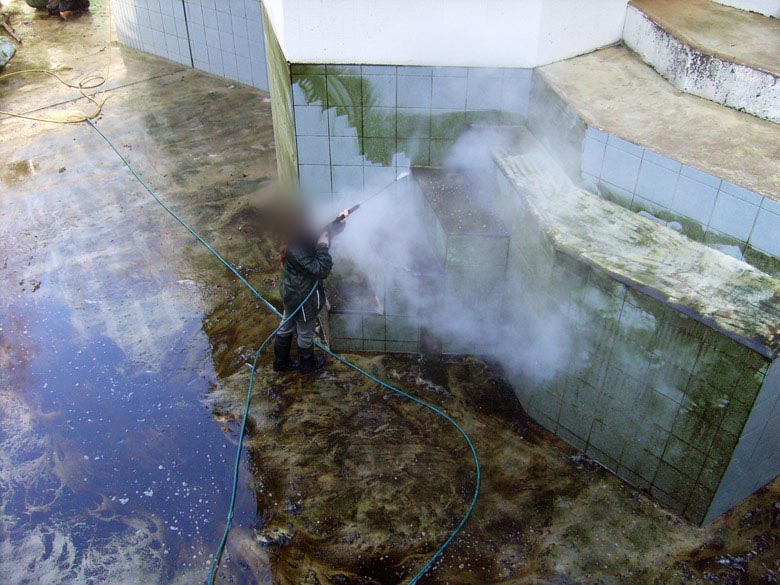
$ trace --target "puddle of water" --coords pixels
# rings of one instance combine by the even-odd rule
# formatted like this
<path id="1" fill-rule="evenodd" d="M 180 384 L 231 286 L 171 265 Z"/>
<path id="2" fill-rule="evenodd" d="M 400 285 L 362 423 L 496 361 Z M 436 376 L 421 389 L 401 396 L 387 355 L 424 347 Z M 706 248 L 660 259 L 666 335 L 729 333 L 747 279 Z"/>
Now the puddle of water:
<path id="1" fill-rule="evenodd" d="M 73 325 L 70 307 L 39 294 L 22 296 L 16 304 L 0 308 L 0 361 L 6 361 L 1 387 L 5 387 L 4 405 L 15 403 L 19 408 L 0 411 L 0 500 L 4 529 L 0 537 L 0 565 L 7 568 L 26 566 L 25 576 L 0 573 L 0 581 L 7 583 L 38 582 L 91 582 L 95 579 L 125 579 L 124 583 L 197 582 L 205 580 L 209 557 L 220 538 L 229 501 L 237 424 L 217 422 L 205 400 L 216 379 L 209 357 L 209 347 L 196 316 L 182 326 L 180 341 L 165 354 L 159 373 L 128 360 L 118 346 L 105 336 L 85 336 Z M 255 503 L 248 472 L 244 470 L 236 513 L 237 524 L 255 519 Z M 246 569 L 227 562 L 226 570 L 239 583 L 251 580 Z M 196 347 L 200 367 L 192 367 L 193 343 Z M 123 560 L 134 566 L 120 567 Z"/>

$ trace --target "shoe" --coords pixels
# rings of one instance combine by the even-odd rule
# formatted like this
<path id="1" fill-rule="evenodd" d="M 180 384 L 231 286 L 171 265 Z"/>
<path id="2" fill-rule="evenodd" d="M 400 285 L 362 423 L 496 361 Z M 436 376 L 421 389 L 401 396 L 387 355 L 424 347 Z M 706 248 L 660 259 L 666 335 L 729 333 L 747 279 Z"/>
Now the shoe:
<path id="1" fill-rule="evenodd" d="M 281 337 L 277 335 L 274 340 L 274 356 L 273 369 L 277 372 L 282 372 L 295 371 L 299 369 L 298 363 L 291 360 L 290 353 L 292 342 L 292 336 L 286 337 Z"/>
<path id="2" fill-rule="evenodd" d="M 325 357 L 314 353 L 313 347 L 305 348 L 298 347 L 299 359 L 299 371 L 303 373 L 313 372 L 322 369 L 326 363 Z"/>

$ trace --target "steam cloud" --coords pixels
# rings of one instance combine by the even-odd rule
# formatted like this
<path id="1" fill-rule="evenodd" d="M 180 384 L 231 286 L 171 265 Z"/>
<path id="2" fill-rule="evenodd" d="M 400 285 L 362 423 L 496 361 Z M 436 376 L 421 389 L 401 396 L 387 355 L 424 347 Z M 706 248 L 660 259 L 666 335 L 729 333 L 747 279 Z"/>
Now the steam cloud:
<path id="1" fill-rule="evenodd" d="M 413 177 L 400 179 L 383 193 L 367 202 L 349 222 L 347 229 L 335 240 L 332 249 L 337 275 L 356 271 L 367 279 L 379 299 L 384 293 L 387 306 L 405 306 L 405 314 L 413 315 L 436 338 L 444 340 L 444 349 L 454 353 L 476 353 L 496 362 L 514 379 L 526 380 L 531 383 L 550 380 L 570 365 L 575 346 L 569 322 L 564 313 L 566 291 L 551 290 L 549 285 L 526 281 L 526 276 L 508 267 L 506 277 L 500 284 L 501 305 L 483 302 L 479 294 L 443 294 L 443 274 L 426 263 L 424 258 L 432 249 L 430 218 L 425 215 L 423 197 Z M 492 165 L 492 150 L 506 140 L 505 134 L 481 130 L 466 132 L 454 146 L 444 168 L 463 173 L 474 187 L 470 204 L 496 216 L 496 183 L 489 171 Z M 379 189 L 357 192 L 346 195 L 344 207 L 366 199 Z M 510 254 L 519 243 L 510 239 Z"/>

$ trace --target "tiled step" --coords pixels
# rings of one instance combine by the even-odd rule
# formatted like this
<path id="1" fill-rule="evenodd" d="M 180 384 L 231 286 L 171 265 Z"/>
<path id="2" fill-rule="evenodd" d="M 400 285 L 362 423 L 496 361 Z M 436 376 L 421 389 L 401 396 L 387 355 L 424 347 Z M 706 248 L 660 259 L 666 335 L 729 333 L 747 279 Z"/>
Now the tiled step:
<path id="1" fill-rule="evenodd" d="M 684 91 L 780 124 L 780 21 L 726 6 L 707 0 L 632 0 L 628 7 L 624 31 L 624 42 L 674 85 Z"/>
<path id="2" fill-rule="evenodd" d="M 748 11 L 757 13 L 776 18 L 780 18 L 780 0 L 712 0 L 720 4 Z"/>
<path id="3" fill-rule="evenodd" d="M 581 173 L 588 183 L 630 208 L 683 224 L 685 234 L 715 246 L 736 246 L 749 262 L 777 274 L 780 264 L 780 125 L 678 91 L 625 47 L 612 47 L 538 69 L 535 77 L 529 122 L 531 129 L 560 155 L 569 174 Z M 569 143 L 577 144 L 577 153 L 566 151 Z M 546 120 L 555 120 L 558 126 L 544 125 Z"/>

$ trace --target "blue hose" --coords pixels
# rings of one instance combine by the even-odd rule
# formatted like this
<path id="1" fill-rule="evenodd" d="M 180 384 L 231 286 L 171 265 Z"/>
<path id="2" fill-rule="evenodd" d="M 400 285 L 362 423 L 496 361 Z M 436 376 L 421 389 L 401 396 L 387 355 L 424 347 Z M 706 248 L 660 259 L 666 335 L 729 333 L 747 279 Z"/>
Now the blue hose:
<path id="1" fill-rule="evenodd" d="M 470 450 L 474 461 L 476 478 L 473 496 L 466 512 L 454 530 L 424 566 L 406 585 L 416 585 L 423 576 L 442 555 L 462 529 L 474 510 L 479 494 L 481 483 L 481 475 L 479 459 L 474 445 L 468 434 L 455 420 L 438 408 L 406 392 L 383 381 L 333 351 L 317 341 L 317 346 L 335 359 L 383 387 L 413 402 L 430 410 L 444 419 L 462 435 Z M 315 291 L 319 282 L 314 287 L 295 311 L 289 316 L 263 341 L 255 355 L 251 371 L 235 462 L 232 492 L 225 530 L 211 565 L 207 585 L 213 585 L 231 526 L 236 502 L 241 455 L 252 395 L 255 374 L 260 356 L 267 345 L 282 325 L 291 319 Z M 221 263 L 227 268 L 271 311 L 281 318 L 281 313 L 266 299 L 227 261 L 204 239 L 166 204 L 144 180 L 112 142 L 95 124 L 90 118 L 86 122 L 102 137 L 142 186 L 157 202 L 164 209 L 194 237 Z"/>

